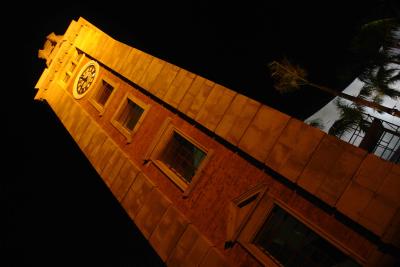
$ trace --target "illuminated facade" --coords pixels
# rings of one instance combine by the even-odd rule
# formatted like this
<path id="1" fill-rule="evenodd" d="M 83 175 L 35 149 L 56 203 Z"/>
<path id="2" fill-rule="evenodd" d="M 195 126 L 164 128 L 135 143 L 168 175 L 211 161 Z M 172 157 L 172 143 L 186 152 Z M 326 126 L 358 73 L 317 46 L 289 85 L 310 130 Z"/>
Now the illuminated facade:
<path id="1" fill-rule="evenodd" d="M 63 36 L 49 35 L 39 57 L 46 60 L 47 66 L 36 85 L 38 90 L 35 99 L 46 101 L 56 114 L 130 217 L 168 266 L 299 266 L 301 262 L 305 266 L 389 266 L 395 264 L 400 245 L 400 167 L 357 148 L 289 116 L 207 79 L 112 39 L 85 19 L 72 22 Z"/>

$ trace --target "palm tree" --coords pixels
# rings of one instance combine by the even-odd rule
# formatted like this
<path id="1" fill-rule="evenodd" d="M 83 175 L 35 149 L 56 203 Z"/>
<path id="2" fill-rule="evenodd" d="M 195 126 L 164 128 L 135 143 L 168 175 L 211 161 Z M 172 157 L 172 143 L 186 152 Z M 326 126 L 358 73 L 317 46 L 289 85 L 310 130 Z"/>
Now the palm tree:
<path id="1" fill-rule="evenodd" d="M 331 135 L 339 136 L 355 127 L 359 127 L 364 132 L 368 131 L 369 123 L 365 122 L 364 116 L 366 107 L 395 116 L 400 117 L 400 111 L 394 108 L 390 108 L 382 105 L 383 99 L 386 96 L 393 99 L 400 97 L 400 92 L 395 87 L 396 83 L 400 81 L 400 52 L 397 50 L 400 49 L 400 25 L 396 19 L 381 19 L 367 24 L 362 28 L 361 32 L 355 39 L 352 47 L 358 47 L 360 52 L 365 60 L 363 69 L 358 78 L 363 82 L 363 86 L 357 96 L 350 95 L 326 86 L 314 83 L 308 80 L 306 71 L 302 68 L 289 62 L 286 58 L 280 61 L 273 61 L 268 65 L 274 82 L 274 86 L 279 92 L 284 93 L 299 89 L 305 85 L 313 87 L 339 98 L 335 103 L 339 111 L 339 118 L 328 131 Z M 368 50 L 362 47 L 365 43 L 365 36 L 372 32 L 379 33 L 381 39 L 380 48 L 373 54 Z M 345 99 L 351 101 L 348 104 L 340 99 Z"/>

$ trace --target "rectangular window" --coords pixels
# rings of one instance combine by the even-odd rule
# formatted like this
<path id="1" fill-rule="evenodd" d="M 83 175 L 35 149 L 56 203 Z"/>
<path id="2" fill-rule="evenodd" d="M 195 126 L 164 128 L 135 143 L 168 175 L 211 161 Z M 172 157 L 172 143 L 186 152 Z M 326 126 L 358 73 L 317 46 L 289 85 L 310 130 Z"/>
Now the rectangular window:
<path id="1" fill-rule="evenodd" d="M 76 52 L 74 56 L 73 61 L 75 61 L 76 64 L 78 64 L 82 58 L 83 56 L 83 52 L 82 52 L 78 50 L 76 50 Z"/>
<path id="2" fill-rule="evenodd" d="M 253 243 L 260 249 L 273 257 L 284 266 L 339 266 L 354 267 L 360 265 L 302 223 L 279 206 L 274 205 L 267 219 L 255 237 Z"/>
<path id="3" fill-rule="evenodd" d="M 136 125 L 142 115 L 144 111 L 145 110 L 129 99 L 128 100 L 127 98 L 125 107 L 122 109 L 117 119 L 118 122 L 129 131 L 132 131 Z"/>
<path id="4" fill-rule="evenodd" d="M 102 76 L 101 81 L 97 84 L 95 89 L 92 95 L 89 100 L 92 105 L 99 111 L 99 115 L 102 116 L 105 111 L 106 107 L 110 101 L 111 98 L 119 83 L 105 76 Z"/>
<path id="5" fill-rule="evenodd" d="M 202 170 L 210 159 L 213 151 L 205 147 L 195 140 L 175 127 L 168 118 L 160 128 L 159 132 L 150 147 L 145 156 L 146 159 L 150 159 L 153 164 L 183 192 L 183 196 L 186 197 L 193 189 L 201 176 Z"/>
<path id="6" fill-rule="evenodd" d="M 167 144 L 161 155 L 160 160 L 170 168 L 174 172 L 182 177 L 186 182 L 190 183 L 199 166 L 207 154 L 198 148 L 176 132 L 175 131 Z"/>
<path id="7" fill-rule="evenodd" d="M 130 94 L 127 94 L 124 98 L 113 117 L 111 122 L 127 139 L 130 144 L 132 136 L 134 134 L 143 120 L 149 108 L 149 105 L 143 102 L 137 98 Z M 107 91 L 103 91 L 102 99 L 106 97 Z"/>
<path id="8" fill-rule="evenodd" d="M 99 105 L 104 107 L 106 103 L 114 89 L 113 86 L 106 82 L 107 81 L 102 80 L 98 89 L 95 95 L 95 100 Z"/>
<path id="9" fill-rule="evenodd" d="M 68 71 L 72 73 L 75 69 L 77 65 L 75 64 L 77 63 L 71 62 L 70 66 Z"/>
<path id="10" fill-rule="evenodd" d="M 70 75 L 69 73 L 65 73 L 63 80 L 64 83 L 67 83 L 69 81 Z"/>

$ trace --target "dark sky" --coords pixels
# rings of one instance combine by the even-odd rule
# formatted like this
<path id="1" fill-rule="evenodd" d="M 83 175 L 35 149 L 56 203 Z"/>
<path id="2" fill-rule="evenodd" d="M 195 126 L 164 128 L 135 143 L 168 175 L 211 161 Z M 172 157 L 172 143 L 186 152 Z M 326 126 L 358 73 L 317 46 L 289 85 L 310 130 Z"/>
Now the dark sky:
<path id="1" fill-rule="evenodd" d="M 221 84 L 300 119 L 305 119 L 331 98 L 310 89 L 289 95 L 281 96 L 272 89 L 266 66 L 272 60 L 285 56 L 307 68 L 312 78 L 319 82 L 340 87 L 347 85 L 347 81 L 338 78 L 350 56 L 346 50 L 351 38 L 362 23 L 390 12 L 383 1 L 353 1 L 351 6 L 333 1 L 299 1 L 255 2 L 232 1 L 227 5 L 188 1 L 177 4 L 169 1 L 138 3 L 131 1 L 132 7 L 114 0 L 110 6 L 91 1 L 79 5 L 56 3 L 42 3 L 35 7 L 22 9 L 19 5 L 1 12 L 13 14 L 13 20 L 2 21 L 3 33 L 3 61 L 8 63 L 3 85 L 2 118 L 4 173 L 1 177 L 0 197 L 2 205 L 1 213 L 0 250 L 6 252 L 7 257 L 0 257 L 0 266 L 159 266 L 159 259 L 153 255 L 141 236 L 65 130 L 47 104 L 33 101 L 35 83 L 44 69 L 44 62 L 37 58 L 37 52 L 42 46 L 48 33 L 63 34 L 71 20 L 82 16 L 114 38 Z"/>
<path id="2" fill-rule="evenodd" d="M 364 23 L 373 19 L 393 15 L 396 1 L 392 0 L 363 1 L 359 0 L 345 1 L 285 1 L 231 1 L 224 5 L 213 1 L 189 1 L 178 3 L 171 1 L 160 1 L 132 2 L 132 8 L 118 2 L 113 6 L 87 3 L 65 7 L 49 7 L 33 16 L 28 32 L 30 53 L 34 52 L 42 45 L 45 35 L 53 31 L 58 34 L 63 34 L 70 20 L 82 16 L 116 39 L 230 88 L 300 119 L 306 119 L 332 98 L 311 88 L 305 88 L 293 94 L 281 95 L 273 89 L 269 76 L 267 65 L 270 61 L 286 56 L 293 62 L 306 68 L 311 80 L 343 90 L 354 77 L 346 71 L 353 56 L 349 51 L 350 41 Z M 32 57 L 33 63 L 37 64 L 37 59 Z M 40 71 L 34 73 L 39 76 Z"/>

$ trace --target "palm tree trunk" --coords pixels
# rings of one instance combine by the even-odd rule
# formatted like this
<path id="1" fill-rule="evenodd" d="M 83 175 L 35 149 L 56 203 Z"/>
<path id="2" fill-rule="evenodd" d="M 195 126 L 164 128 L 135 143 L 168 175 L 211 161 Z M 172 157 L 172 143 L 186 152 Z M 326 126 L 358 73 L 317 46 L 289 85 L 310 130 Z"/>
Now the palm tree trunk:
<path id="1" fill-rule="evenodd" d="M 384 112 L 390 114 L 394 116 L 400 117 L 400 111 L 396 109 L 388 108 L 390 107 L 383 106 L 374 102 L 369 101 L 365 99 L 353 96 L 333 89 L 310 82 L 300 77 L 299 77 L 303 82 L 311 86 L 319 89 L 334 96 L 337 96 L 348 100 L 360 105 L 366 106 L 376 110 Z"/>
<path id="2" fill-rule="evenodd" d="M 338 91 L 328 87 L 313 83 L 304 78 L 300 76 L 296 73 L 285 67 L 285 66 L 278 62 L 275 61 L 271 64 L 275 64 L 277 65 L 283 70 L 302 82 L 308 85 L 316 88 L 321 90 L 334 96 L 337 96 L 346 99 L 355 103 L 361 105 L 383 112 L 390 114 L 394 116 L 400 117 L 400 111 L 396 109 L 387 107 L 374 102 L 369 101 L 365 99 L 346 94 L 340 91 Z"/>

